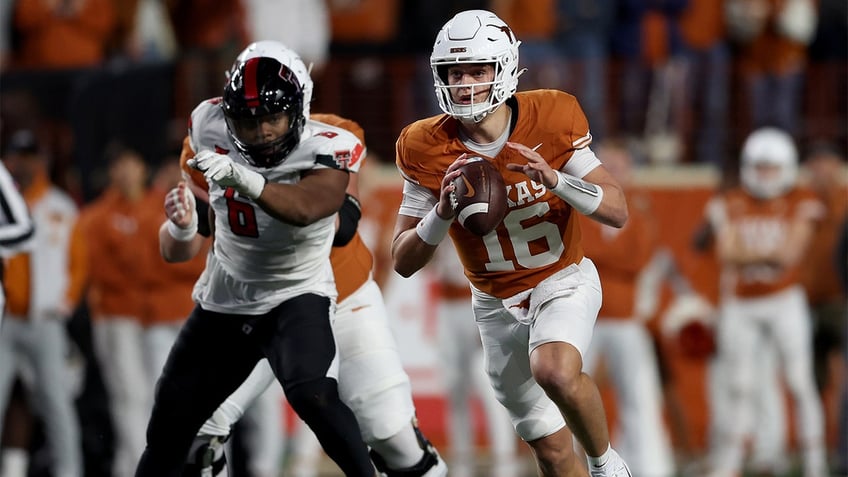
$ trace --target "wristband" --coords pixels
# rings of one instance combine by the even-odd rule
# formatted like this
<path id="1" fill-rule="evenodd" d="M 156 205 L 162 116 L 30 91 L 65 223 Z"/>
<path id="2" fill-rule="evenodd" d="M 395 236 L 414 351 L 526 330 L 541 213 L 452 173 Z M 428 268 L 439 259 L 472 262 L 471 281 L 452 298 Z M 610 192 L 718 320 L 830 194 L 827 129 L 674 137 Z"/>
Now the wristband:
<path id="1" fill-rule="evenodd" d="M 453 220 L 451 219 L 444 219 L 438 216 L 436 212 L 436 207 L 433 207 L 417 225 L 416 232 L 421 239 L 426 243 L 434 246 L 439 244 L 445 237 Z"/>
<path id="2" fill-rule="evenodd" d="M 598 185 L 584 181 L 561 171 L 555 171 L 558 177 L 558 181 L 555 187 L 549 190 L 568 203 L 577 211 L 585 215 L 590 215 L 595 212 L 601 203 L 603 198 L 603 189 Z"/>
<path id="3" fill-rule="evenodd" d="M 182 228 L 172 221 L 168 219 L 167 228 L 169 235 L 179 242 L 188 242 L 192 240 L 197 232 L 198 228 L 197 212 L 193 210 L 193 216 L 191 222 L 187 228 Z"/>

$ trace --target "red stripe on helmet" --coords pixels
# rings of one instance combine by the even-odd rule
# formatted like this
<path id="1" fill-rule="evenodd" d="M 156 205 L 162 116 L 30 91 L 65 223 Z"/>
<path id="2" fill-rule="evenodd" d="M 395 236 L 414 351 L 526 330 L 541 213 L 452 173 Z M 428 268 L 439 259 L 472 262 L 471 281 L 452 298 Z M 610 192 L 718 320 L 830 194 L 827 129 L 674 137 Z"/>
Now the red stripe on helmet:
<path id="1" fill-rule="evenodd" d="M 255 108 L 260 106 L 257 78 L 257 73 L 259 62 L 259 58 L 251 58 L 246 62 L 244 70 L 244 96 L 248 107 Z"/>

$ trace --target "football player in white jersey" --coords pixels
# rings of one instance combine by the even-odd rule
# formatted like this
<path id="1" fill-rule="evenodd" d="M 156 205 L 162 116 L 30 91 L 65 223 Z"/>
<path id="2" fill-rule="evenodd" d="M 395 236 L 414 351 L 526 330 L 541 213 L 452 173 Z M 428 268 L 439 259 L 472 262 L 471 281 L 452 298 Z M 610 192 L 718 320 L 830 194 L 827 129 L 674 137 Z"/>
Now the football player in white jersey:
<path id="1" fill-rule="evenodd" d="M 289 65 L 272 56 L 252 56 L 234 63 L 221 98 L 205 101 L 193 110 L 189 130 L 190 148 L 198 153 L 188 164 L 203 173 L 208 185 L 210 218 L 214 243 L 192 295 L 197 305 L 181 331 L 161 375 L 147 432 L 147 445 L 135 475 L 160 477 L 180 475 L 197 430 L 225 398 L 240 386 L 259 360 L 266 357 L 293 408 L 315 433 L 327 453 L 347 476 L 372 476 L 376 474 L 353 413 L 338 397 L 338 355 L 331 324 L 337 294 L 329 257 L 335 231 L 335 215 L 345 199 L 349 172 L 357 170 L 364 149 L 359 139 L 342 129 L 305 121 L 303 86 Z M 159 232 L 176 240 L 163 240 L 162 255 L 171 262 L 195 256 L 204 238 L 197 233 L 197 214 L 189 213 L 191 199 L 184 182 L 170 196 L 179 205 Z"/>
<path id="2" fill-rule="evenodd" d="M 358 185 L 356 175 L 351 175 L 347 191 L 348 195 L 340 210 L 331 262 L 336 277 L 338 304 L 332 326 L 340 350 L 339 391 L 342 398 L 352 409 L 361 427 L 363 440 L 371 447 L 371 454 L 377 468 L 388 477 L 445 477 L 448 467 L 417 426 L 409 379 L 402 367 L 379 287 L 371 275 L 373 256 L 357 232 L 357 225 L 361 214 L 358 201 Z M 184 477 L 214 476 L 221 477 L 228 476 L 222 444 L 245 411 L 275 380 L 271 370 L 264 359 L 257 366 L 242 386 L 222 403 L 202 427 L 190 453 Z M 260 41 L 250 46 L 238 57 L 242 60 L 259 54 L 276 57 L 291 68 L 304 88 L 304 114 L 308 125 L 317 128 L 341 127 L 355 133 L 364 144 L 364 133 L 355 122 L 330 114 L 310 115 L 312 83 L 306 67 L 295 52 L 276 41 Z M 304 475 L 315 475 L 317 463 L 309 459 L 318 456 L 317 449 L 314 454 L 299 456 L 301 465 L 293 470 Z M 206 202 L 205 183 L 199 184 L 194 171 L 192 185 L 199 203 Z M 298 447 L 310 448 L 313 437 L 307 433 L 298 434 Z M 173 216 L 181 202 L 166 202 L 166 213 Z M 184 149 L 182 157 L 190 157 L 193 151 Z M 175 238 L 165 235 L 162 241 L 171 243 Z"/>

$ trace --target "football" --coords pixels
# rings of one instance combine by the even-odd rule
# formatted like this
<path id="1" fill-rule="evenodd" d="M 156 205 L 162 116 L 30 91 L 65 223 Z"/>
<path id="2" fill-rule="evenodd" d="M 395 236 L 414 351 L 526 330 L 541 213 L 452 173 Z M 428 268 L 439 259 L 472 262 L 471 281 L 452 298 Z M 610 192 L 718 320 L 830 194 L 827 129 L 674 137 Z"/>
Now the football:
<path id="1" fill-rule="evenodd" d="M 483 236 L 489 233 L 499 225 L 508 211 L 505 183 L 501 174 L 489 161 L 480 157 L 471 157 L 468 162 L 459 168 L 462 174 L 454 180 L 455 189 L 450 194 L 451 204 L 457 219 L 464 228 L 477 235 Z"/>

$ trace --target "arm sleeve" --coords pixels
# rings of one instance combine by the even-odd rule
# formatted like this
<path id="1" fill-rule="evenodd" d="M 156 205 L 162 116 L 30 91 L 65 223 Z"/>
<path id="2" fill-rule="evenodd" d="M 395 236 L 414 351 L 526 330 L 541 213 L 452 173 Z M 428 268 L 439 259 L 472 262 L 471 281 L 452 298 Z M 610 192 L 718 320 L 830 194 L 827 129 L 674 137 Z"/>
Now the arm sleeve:
<path id="1" fill-rule="evenodd" d="M 348 244 L 355 235 L 361 215 L 361 206 L 358 200 L 350 194 L 346 194 L 345 200 L 338 213 L 339 217 L 339 225 L 334 238 L 333 247 L 340 247 Z"/>

